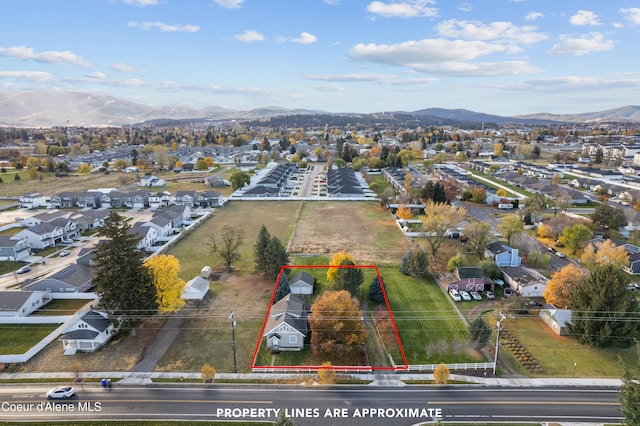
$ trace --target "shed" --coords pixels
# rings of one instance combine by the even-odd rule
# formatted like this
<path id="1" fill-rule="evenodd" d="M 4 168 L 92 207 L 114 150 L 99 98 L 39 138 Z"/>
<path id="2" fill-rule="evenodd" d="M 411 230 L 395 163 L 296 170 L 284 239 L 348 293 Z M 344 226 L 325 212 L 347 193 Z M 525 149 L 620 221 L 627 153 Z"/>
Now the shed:
<path id="1" fill-rule="evenodd" d="M 206 279 L 198 276 L 187 282 L 181 296 L 182 299 L 189 300 L 202 300 L 207 293 L 209 289 L 209 281 Z"/>

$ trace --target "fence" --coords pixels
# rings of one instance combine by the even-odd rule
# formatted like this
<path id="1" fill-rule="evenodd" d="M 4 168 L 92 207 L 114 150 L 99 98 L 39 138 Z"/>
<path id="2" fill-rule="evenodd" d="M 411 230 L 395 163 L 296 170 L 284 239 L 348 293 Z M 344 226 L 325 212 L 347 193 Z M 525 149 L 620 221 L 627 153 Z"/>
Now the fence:
<path id="1" fill-rule="evenodd" d="M 456 371 L 467 370 L 482 370 L 493 369 L 494 364 L 491 362 L 486 363 L 462 363 L 444 364 L 450 370 Z M 412 372 L 433 372 L 440 364 L 420 364 L 418 365 L 409 365 L 407 370 L 403 371 Z"/>
<path id="2" fill-rule="evenodd" d="M 317 373 L 322 367 L 313 367 L 295 367 L 291 368 L 277 367 L 255 367 L 251 370 L 255 373 L 291 374 L 294 373 Z M 486 363 L 460 363 L 444 364 L 450 371 L 478 370 L 492 370 L 494 365 L 491 361 Z M 390 369 L 384 369 L 385 372 L 393 373 L 394 372 L 399 373 L 416 372 L 431 373 L 441 364 L 419 364 L 417 365 L 409 365 L 407 369 L 401 366 Z M 347 366 L 343 367 L 337 366 L 331 368 L 337 372 L 354 373 L 370 373 L 375 371 L 371 366 Z"/>

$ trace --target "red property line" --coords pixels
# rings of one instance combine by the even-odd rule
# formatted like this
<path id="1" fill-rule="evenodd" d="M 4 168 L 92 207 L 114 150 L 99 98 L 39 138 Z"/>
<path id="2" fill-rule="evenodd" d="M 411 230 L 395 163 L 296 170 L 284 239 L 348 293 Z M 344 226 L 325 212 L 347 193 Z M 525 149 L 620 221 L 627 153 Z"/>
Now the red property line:
<path id="1" fill-rule="evenodd" d="M 376 274 L 380 283 L 387 309 L 400 350 L 404 365 L 392 367 L 372 366 L 332 366 L 331 369 L 347 372 L 358 372 L 371 370 L 380 371 L 388 370 L 395 371 L 406 371 L 409 367 L 389 302 L 385 286 L 377 266 L 373 265 L 339 265 L 335 266 L 323 265 L 293 266 L 282 266 L 278 275 L 269 305 L 254 352 L 251 363 L 251 369 L 260 369 L 269 370 L 273 369 L 296 370 L 304 369 L 309 370 L 319 370 L 328 368 L 323 366 L 309 366 L 305 365 L 293 366 L 259 366 L 255 365 L 256 359 L 263 339 L 263 335 L 279 283 L 282 275 L 286 269 L 318 269 L 341 268 L 375 269 Z"/>

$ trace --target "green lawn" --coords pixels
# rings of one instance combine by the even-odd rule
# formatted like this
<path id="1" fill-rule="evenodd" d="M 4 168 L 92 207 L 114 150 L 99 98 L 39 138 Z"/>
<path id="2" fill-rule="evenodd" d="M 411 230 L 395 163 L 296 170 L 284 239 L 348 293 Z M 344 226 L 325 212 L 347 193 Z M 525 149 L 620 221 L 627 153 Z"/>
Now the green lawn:
<path id="1" fill-rule="evenodd" d="M 531 193 L 521 188 L 514 186 L 503 181 L 496 180 L 494 176 L 475 170 L 468 170 L 473 174 L 471 175 L 476 175 L 485 178 L 494 183 L 493 184 L 482 181 L 482 182 L 487 184 L 487 185 L 496 188 L 494 189 L 499 189 L 499 185 L 509 189 L 514 192 L 523 196 L 528 197 L 532 194 Z"/>
<path id="2" fill-rule="evenodd" d="M 21 324 L 13 325 L 0 325 L 0 355 L 17 354 L 23 354 L 45 337 L 55 330 L 59 326 L 56 324 L 31 324 L 27 325 Z"/>
<path id="3" fill-rule="evenodd" d="M 610 348 L 602 349 L 595 349 L 578 343 L 574 337 L 566 336 L 558 336 L 554 333 L 537 317 L 519 317 L 514 320 L 510 319 L 507 326 L 524 346 L 539 362 L 544 369 L 544 375 L 551 377 L 572 377 L 574 373 L 574 361 L 576 365 L 576 377 L 607 377 L 620 378 L 623 371 L 618 363 L 618 355 L 622 356 L 625 363 L 631 371 L 640 374 L 638 359 L 638 352 L 636 347 L 621 349 Z"/>
<path id="4" fill-rule="evenodd" d="M 90 302 L 90 300 L 84 299 L 54 299 L 35 312 L 30 316 L 45 316 L 68 315 L 72 315 L 85 305 Z"/>

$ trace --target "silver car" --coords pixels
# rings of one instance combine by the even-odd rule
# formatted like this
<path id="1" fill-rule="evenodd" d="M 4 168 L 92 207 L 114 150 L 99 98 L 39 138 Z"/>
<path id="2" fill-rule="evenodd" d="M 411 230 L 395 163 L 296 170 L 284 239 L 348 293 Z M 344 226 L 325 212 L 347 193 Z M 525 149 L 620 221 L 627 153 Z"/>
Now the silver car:
<path id="1" fill-rule="evenodd" d="M 57 387 L 47 391 L 46 395 L 48 399 L 66 399 L 72 397 L 75 393 L 75 387 Z"/>

